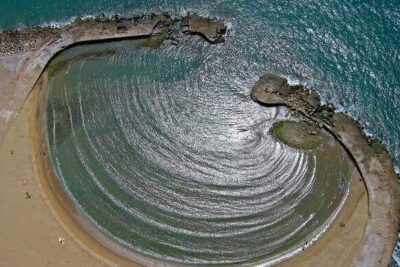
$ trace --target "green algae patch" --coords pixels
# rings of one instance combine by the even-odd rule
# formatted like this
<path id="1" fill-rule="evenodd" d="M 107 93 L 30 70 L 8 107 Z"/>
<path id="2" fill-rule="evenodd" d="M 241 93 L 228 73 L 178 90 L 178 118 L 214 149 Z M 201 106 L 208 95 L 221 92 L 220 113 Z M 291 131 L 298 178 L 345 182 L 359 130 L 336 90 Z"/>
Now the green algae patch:
<path id="1" fill-rule="evenodd" d="M 169 38 L 169 34 L 167 33 L 161 33 L 163 34 L 154 35 L 146 39 L 146 40 L 143 44 L 144 47 L 151 48 L 157 48 L 161 47 L 161 46 L 164 42 L 166 40 Z"/>
<path id="2" fill-rule="evenodd" d="M 46 70 L 48 74 L 48 79 L 50 79 L 61 70 L 68 66 L 72 60 L 78 61 L 79 60 L 96 59 L 94 58 L 104 57 L 108 56 L 113 55 L 116 53 L 116 49 L 112 48 L 101 51 L 89 51 L 76 56 L 69 59 L 60 60 L 58 59 L 52 60 L 48 66 L 47 65 Z"/>
<path id="3" fill-rule="evenodd" d="M 54 77 L 54 75 L 62 69 L 67 65 L 68 61 L 60 61 L 56 62 L 49 64 L 46 70 L 48 74 L 48 78 L 50 79 Z"/>
<path id="4" fill-rule="evenodd" d="M 316 148 L 322 144 L 323 140 L 323 134 L 319 128 L 314 124 L 310 124 L 303 121 L 299 122 L 291 121 L 279 121 L 274 123 L 270 131 L 273 137 L 279 141 L 289 146 L 300 149 L 311 150 Z"/>

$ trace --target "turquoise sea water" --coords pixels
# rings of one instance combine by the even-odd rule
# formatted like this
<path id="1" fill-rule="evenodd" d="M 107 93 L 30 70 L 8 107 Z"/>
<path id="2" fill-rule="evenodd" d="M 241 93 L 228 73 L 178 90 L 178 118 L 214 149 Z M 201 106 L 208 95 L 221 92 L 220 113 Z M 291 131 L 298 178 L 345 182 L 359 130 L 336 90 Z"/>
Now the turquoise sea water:
<path id="1" fill-rule="evenodd" d="M 188 44 L 186 53 L 188 57 L 199 54 L 205 57 L 204 62 L 190 62 L 202 69 L 200 77 L 213 77 L 210 81 L 201 83 L 205 91 L 223 87 L 234 88 L 230 91 L 233 96 L 247 97 L 250 88 L 259 75 L 267 71 L 287 76 L 296 82 L 301 82 L 321 93 L 323 99 L 359 119 L 368 133 L 384 141 L 395 159 L 396 165 L 400 166 L 400 89 L 400 1 L 394 1 L 153 1 L 36 1 L 9 0 L 0 2 L 0 29 L 5 29 L 47 24 L 63 23 L 74 17 L 93 15 L 100 13 L 129 15 L 161 11 L 167 11 L 174 15 L 181 15 L 188 11 L 194 11 L 207 16 L 215 16 L 226 20 L 232 30 L 226 44 L 214 50 L 202 50 L 198 43 Z M 154 72 L 152 77 L 162 76 L 162 83 L 171 76 Z M 201 53 L 212 53 L 215 58 L 210 58 Z M 159 66 L 169 66 L 170 62 L 166 60 Z M 237 109 L 244 108 L 238 104 Z M 178 78 L 188 82 L 185 78 Z"/>

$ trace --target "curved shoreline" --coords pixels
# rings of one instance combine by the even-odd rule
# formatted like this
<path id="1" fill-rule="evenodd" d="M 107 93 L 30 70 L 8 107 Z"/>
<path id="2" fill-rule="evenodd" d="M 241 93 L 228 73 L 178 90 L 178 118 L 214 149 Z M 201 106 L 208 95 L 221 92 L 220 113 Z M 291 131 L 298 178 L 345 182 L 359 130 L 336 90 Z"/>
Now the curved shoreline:
<path id="1" fill-rule="evenodd" d="M 69 200 L 53 172 L 53 167 L 49 158 L 43 155 L 41 147 L 46 148 L 47 147 L 43 140 L 44 137 L 36 127 L 43 126 L 39 118 L 43 116 L 36 117 L 37 109 L 46 104 L 42 98 L 46 88 L 40 90 L 37 85 L 31 95 L 28 104 L 33 103 L 35 106 L 24 112 L 30 114 L 32 127 L 32 145 L 36 147 L 32 153 L 38 166 L 35 168 L 43 168 L 40 172 L 36 171 L 36 178 L 42 188 L 47 203 L 46 208 L 51 208 L 52 216 L 56 217 L 58 222 L 64 228 L 68 230 L 68 234 L 81 246 L 83 250 L 88 251 L 94 257 L 100 260 L 110 266 L 117 264 L 121 266 L 133 266 L 133 263 L 116 254 L 109 250 L 100 243 L 75 220 L 73 207 L 67 205 Z M 339 252 L 335 254 L 342 253 L 352 246 L 358 246 L 352 239 L 346 247 L 341 245 L 345 237 L 361 238 L 364 228 L 360 226 L 364 224 L 366 209 L 366 193 L 362 183 L 359 182 L 359 177 L 358 172 L 355 172 L 352 179 L 351 191 L 346 199 L 343 207 L 337 216 L 327 230 L 319 239 L 304 251 L 282 262 L 277 262 L 278 266 L 309 266 L 310 261 L 315 264 L 321 262 L 326 253 L 333 254 L 331 248 L 335 249 L 339 248 Z M 364 216 L 353 216 L 354 212 L 360 213 Z M 50 169 L 43 169 L 46 161 Z M 53 173 L 53 176 L 47 176 L 43 172 Z M 349 255 L 340 262 L 347 262 Z M 347 224 L 345 228 L 340 225 L 343 223 Z M 67 239 L 67 243 L 71 243 L 71 239 Z M 337 266 L 332 264 L 325 266 Z M 331 241 L 339 240 L 337 243 Z M 40 129 L 45 131 L 45 127 Z M 51 186 L 53 184 L 55 188 Z"/>
<path id="2" fill-rule="evenodd" d="M 115 253 L 97 241 L 95 237 L 88 233 L 81 223 L 79 223 L 77 215 L 72 203 L 61 186 L 55 174 L 48 149 L 46 137 L 46 119 L 44 115 L 47 105 L 47 75 L 44 75 L 38 82 L 33 92 L 33 105 L 31 115 L 32 139 L 33 153 L 33 157 L 36 175 L 38 181 L 42 192 L 45 197 L 46 204 L 50 209 L 53 215 L 57 220 L 68 232 L 82 248 L 91 253 L 92 256 L 110 265 L 115 264 L 125 266 L 134 263 Z"/>
<path id="3" fill-rule="evenodd" d="M 362 177 L 368 191 L 369 207 L 369 217 L 363 241 L 363 248 L 353 262 L 353 266 L 388 266 L 393 250 L 397 243 L 397 235 L 400 223 L 400 215 L 399 211 L 400 195 L 398 181 L 391 158 L 387 150 L 379 141 L 369 139 L 360 127 L 359 123 L 343 113 L 336 113 L 332 107 L 322 105 L 318 94 L 314 91 L 308 90 L 301 86 L 290 86 L 285 78 L 270 74 L 263 75 L 253 88 L 251 94 L 251 98 L 258 103 L 268 106 L 282 105 L 298 112 L 315 122 L 318 126 L 329 131 L 346 150 L 353 159 Z"/>
<path id="4" fill-rule="evenodd" d="M 169 264 L 160 262 L 133 252 L 111 240 L 93 226 L 78 214 L 70 198 L 62 187 L 56 175 L 48 148 L 46 114 L 48 92 L 47 83 L 47 73 L 45 72 L 36 86 L 35 96 L 33 96 L 34 105 L 31 118 L 31 122 L 33 129 L 32 134 L 33 156 L 35 164 L 35 168 L 41 189 L 45 197 L 47 204 L 58 221 L 78 243 L 82 248 L 89 252 L 96 258 L 107 263 L 107 265 L 130 266 L 167 266 Z"/>
<path id="5" fill-rule="evenodd" d="M 146 266 L 181 266 L 179 263 L 156 260 L 138 254 L 127 249 L 111 240 L 84 220 L 80 220 L 67 193 L 63 190 L 55 173 L 52 162 L 48 156 L 43 157 L 42 153 L 44 150 L 46 155 L 50 155 L 48 148 L 48 143 L 45 139 L 47 130 L 46 123 L 47 87 L 43 86 L 41 93 L 35 100 L 40 110 L 35 110 L 34 113 L 39 115 L 34 120 L 36 128 L 33 133 L 37 135 L 34 142 L 39 146 L 36 150 L 37 160 L 40 170 L 41 183 L 50 188 L 44 194 L 53 195 L 55 191 L 59 198 L 58 203 L 50 204 L 56 217 L 60 217 L 59 212 L 61 212 L 61 217 L 68 216 L 70 221 L 66 226 L 60 218 L 59 220 L 78 240 L 83 238 L 81 245 L 86 249 L 95 253 L 94 255 L 107 255 L 106 260 L 110 259 L 119 264 L 125 264 L 128 258 L 130 263 L 144 264 Z M 363 194 L 365 199 L 367 194 L 363 185 L 358 185 L 360 175 L 354 165 L 354 169 L 349 183 L 353 184 L 356 188 L 353 193 L 347 192 L 337 210 L 332 214 L 325 225 L 310 235 L 309 241 L 290 250 L 260 263 L 244 264 L 244 266 L 258 266 L 258 264 L 279 265 L 287 266 L 287 262 L 291 262 L 295 261 L 297 266 L 299 262 L 296 258 L 315 247 L 322 247 L 333 244 L 332 239 L 339 239 L 343 238 L 343 230 L 341 225 L 344 221 L 348 227 L 354 227 L 354 223 L 347 223 L 349 216 Z M 314 259 L 318 260 L 320 252 L 311 251 L 309 254 L 313 255 Z M 357 222 L 363 222 L 364 218 L 360 215 Z M 310 260 L 301 260 L 301 264 L 306 264 Z M 336 254 L 344 251 L 345 247 L 342 247 Z M 69 226 L 73 223 L 77 224 L 79 229 L 75 229 L 76 225 Z M 109 251 L 105 254 L 102 253 L 104 248 Z M 359 233 L 352 236 L 361 238 Z M 47 81 L 45 76 L 41 80 Z M 52 191 L 51 187 L 56 187 Z M 99 249 L 98 246 L 104 246 Z"/>
<path id="6" fill-rule="evenodd" d="M 100 233 L 89 227 L 85 227 L 88 223 L 79 219 L 71 202 L 59 183 L 48 155 L 45 127 L 46 123 L 42 117 L 46 104 L 47 90 L 42 90 L 42 82 L 48 78 L 43 76 L 46 67 L 57 54 L 72 46 L 86 43 L 101 42 L 123 39 L 142 38 L 164 35 L 177 23 L 181 23 L 182 33 L 200 35 L 207 41 L 213 44 L 224 42 L 227 28 L 221 21 L 205 18 L 191 14 L 179 20 L 173 20 L 168 14 L 138 17 L 131 19 L 122 19 L 118 17 L 112 19 L 79 21 L 68 25 L 56 32 L 49 28 L 48 38 L 42 39 L 37 48 L 31 46 L 29 51 L 22 50 L 10 55 L 0 54 L 0 77 L 3 81 L 0 85 L 0 141 L 4 139 L 32 91 L 36 94 L 30 104 L 34 106 L 31 111 L 30 128 L 32 151 L 32 161 L 34 169 L 32 175 L 36 177 L 43 196 L 47 205 L 56 219 L 81 247 L 95 258 L 109 265 L 130 266 L 143 264 L 155 266 L 167 266 L 169 264 L 140 256 L 132 257 L 132 252 L 125 249 L 121 246 L 117 249 L 120 255 L 99 241 Z M 174 36 L 162 36 L 162 40 L 173 38 Z M 12 38 L 9 42 L 13 42 Z"/>
<path id="7" fill-rule="evenodd" d="M 204 37 L 204 39 L 213 44 L 222 43 L 227 33 L 227 28 L 221 21 L 204 18 L 196 15 L 189 15 L 177 20 L 172 19 L 168 14 L 160 15 L 145 16 L 131 19 L 125 19 L 117 17 L 113 20 L 109 19 L 93 19 L 84 21 L 79 20 L 56 31 L 50 28 L 47 37 L 39 36 L 38 45 L 30 47 L 27 51 L 23 49 L 13 54 L 9 55 L 4 52 L 0 53 L 0 76 L 3 81 L 0 85 L 0 140 L 3 138 L 12 122 L 16 117 L 24 102 L 32 89 L 49 63 L 57 54 L 71 46 L 88 43 L 109 41 L 123 39 L 128 39 L 150 37 L 158 38 L 155 44 L 152 43 L 148 46 L 153 47 L 161 44 L 164 40 L 169 39 L 176 41 L 174 36 L 168 33 L 178 22 L 183 34 L 198 34 Z M 8 39 L 4 37 L 5 33 L 0 33 L 0 44 L 12 47 L 12 43 L 16 41 L 12 38 Z M 2 41 L 3 37 L 6 41 Z"/>
<path id="8" fill-rule="evenodd" d="M 370 216 L 367 227 L 365 241 L 362 252 L 354 261 L 354 265 L 361 266 L 367 263 L 377 263 L 376 267 L 381 266 L 391 258 L 386 256 L 392 253 L 393 232 L 396 231 L 394 245 L 397 240 L 398 218 L 397 202 L 398 204 L 397 177 L 394 172 L 390 157 L 385 149 L 382 153 L 376 153 L 375 148 L 367 149 L 371 146 L 368 139 L 353 121 L 348 121 L 338 115 L 334 121 L 334 126 L 323 123 L 323 127 L 333 132 L 339 141 L 350 151 L 360 169 L 370 196 L 369 201 Z M 5 77 L 5 82 L 0 85 L 0 91 L 9 92 L 0 96 L 0 137 L 2 141 L 7 131 L 13 122 L 35 84 L 37 84 L 46 66 L 56 54 L 72 45 L 88 42 L 140 37 L 147 37 L 159 33 L 158 23 L 151 19 L 145 20 L 143 24 L 137 24 L 133 21 L 118 22 L 114 21 L 106 22 L 90 22 L 84 24 L 67 27 L 62 33 L 55 34 L 36 51 L 32 51 L 21 55 L 1 57 L 0 72 L 0 77 Z M 107 264 L 114 264 L 116 260 L 121 265 L 133 264 L 122 257 L 118 260 L 118 256 L 100 244 L 94 245 L 97 241 L 75 222 L 70 220 L 73 216 L 63 197 L 61 187 L 52 181 L 47 180 L 48 186 L 42 188 L 47 198 L 48 206 L 55 205 L 53 213 L 61 224 L 66 228 L 72 227 L 72 235 L 87 251 L 96 251 L 91 254 L 97 257 L 107 255 Z M 41 145 L 36 147 L 34 153 L 38 165 L 41 160 L 41 152 L 45 152 L 41 146 L 47 143 L 43 139 L 43 130 L 36 129 L 32 131 L 39 134 Z M 385 170 L 389 172 L 390 177 L 396 178 L 394 183 L 393 179 L 387 181 L 378 179 L 374 176 L 384 177 Z M 121 23 L 128 30 L 123 33 L 117 31 Z M 49 170 L 37 170 L 37 177 L 43 177 L 44 172 Z M 361 141 L 355 142 L 353 134 L 362 136 Z M 286 103 L 271 102 L 272 105 L 284 105 L 292 107 Z M 376 240 L 381 240 L 382 244 L 375 248 Z M 386 214 L 380 212 L 381 207 L 385 207 Z M 386 199 L 385 194 L 390 191 L 390 198 Z M 38 114 L 36 109 L 32 114 Z M 347 127 L 352 127 L 350 133 Z M 365 155 L 372 156 L 365 159 Z M 362 149 L 356 146 L 362 145 Z M 385 217 L 382 222 L 381 216 Z M 383 225 L 377 227 L 378 223 Z"/>

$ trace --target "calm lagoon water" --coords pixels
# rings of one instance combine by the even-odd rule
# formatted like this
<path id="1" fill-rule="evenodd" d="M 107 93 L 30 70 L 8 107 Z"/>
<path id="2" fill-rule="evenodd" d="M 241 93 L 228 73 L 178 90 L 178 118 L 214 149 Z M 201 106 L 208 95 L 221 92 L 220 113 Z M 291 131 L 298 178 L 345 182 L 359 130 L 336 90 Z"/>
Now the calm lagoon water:
<path id="1" fill-rule="evenodd" d="M 104 120 L 115 119 L 118 125 L 93 125 L 99 136 L 109 141 L 93 147 L 110 151 L 106 146 L 134 147 L 135 143 L 133 136 L 141 136 L 140 140 L 148 140 L 148 144 L 136 151 L 127 150 L 114 159 L 120 164 L 128 157 L 140 165 L 144 162 L 142 172 L 156 172 L 163 176 L 163 171 L 173 166 L 173 156 L 180 156 L 180 163 L 188 158 L 177 146 L 172 150 L 175 141 L 165 133 L 170 133 L 180 137 L 181 143 L 188 151 L 195 146 L 197 153 L 207 153 L 211 135 L 219 158 L 238 156 L 234 150 L 241 145 L 251 146 L 251 141 L 266 137 L 260 129 L 256 138 L 252 128 L 256 122 L 266 126 L 267 121 L 287 116 L 284 110 L 261 111 L 256 118 L 245 115 L 250 106 L 248 95 L 251 86 L 263 72 L 269 71 L 289 77 L 293 82 L 301 82 L 320 92 L 324 99 L 359 119 L 368 133 L 384 141 L 394 158 L 396 165 L 400 167 L 400 65 L 400 1 L 392 1 L 183 1 L 143 1 L 125 0 L 49 1 L 7 0 L 0 3 L 0 29 L 6 29 L 40 25 L 58 25 L 77 17 L 103 13 L 127 15 L 166 11 L 174 15 L 181 15 L 189 11 L 224 19 L 232 29 L 226 45 L 210 47 L 197 38 L 189 39 L 184 46 L 175 51 L 167 48 L 156 51 L 138 51 L 134 45 L 118 49 L 115 55 L 96 59 L 80 59 L 71 64 L 68 76 L 64 82 L 76 89 L 77 95 L 63 96 L 78 101 L 92 101 L 83 97 L 86 89 L 105 90 L 103 95 L 94 93 L 90 96 L 100 104 L 84 112 L 95 112 L 104 111 Z M 215 178 L 246 163 L 242 161 L 233 166 L 231 161 L 215 163 L 213 158 L 196 158 L 196 172 Z M 80 68 L 84 69 L 97 60 L 84 77 L 73 79 L 72 74 Z M 191 175 L 189 165 L 174 169 L 177 176 Z M 117 170 L 105 157 L 106 171 L 117 173 L 128 170 Z M 118 138 L 111 129 L 122 131 L 127 140 L 111 138 Z M 156 138 L 163 140 L 166 147 L 150 143 Z M 180 112 L 181 117 L 173 117 L 167 108 Z M 82 129 L 75 131 L 76 137 L 89 134 Z M 164 199 L 165 203 L 158 203 L 166 209 L 171 205 L 170 200 Z M 115 106 L 109 110 L 99 103 L 111 103 Z M 162 154 L 163 161 L 156 160 L 153 153 Z M 115 92 L 126 95 L 122 99 L 114 97 Z M 167 128 L 170 121 L 181 127 Z M 133 128 L 125 129 L 120 125 L 135 124 Z M 115 176 L 114 183 L 118 184 L 122 177 Z M 212 181 L 216 191 L 220 181 Z M 140 127 L 141 119 L 147 122 L 147 126 Z M 216 130 L 209 125 L 222 125 Z M 241 172 L 234 172 L 233 176 L 240 177 Z M 222 106 L 225 114 L 219 114 Z M 124 193 L 129 195 L 129 190 L 125 188 Z M 164 108 L 166 113 L 157 113 Z M 303 158 L 298 164 L 308 161 Z M 141 115 L 136 111 L 147 111 Z M 203 163 L 209 164 L 205 170 Z M 256 176 L 259 169 L 252 172 Z M 167 107 L 161 104 L 170 103 Z"/>
<path id="2" fill-rule="evenodd" d="M 159 50 L 140 48 L 140 41 L 129 41 L 76 47 L 65 52 L 56 58 L 53 64 L 65 66 L 50 81 L 48 113 L 48 134 L 51 153 L 59 177 L 77 206 L 79 213 L 90 221 L 110 239 L 132 250 L 157 259 L 190 264 L 222 264 L 245 263 L 268 260 L 299 250 L 329 224 L 331 217 L 340 207 L 348 189 L 349 167 L 346 154 L 340 149 L 321 148 L 315 152 L 297 150 L 276 142 L 268 132 L 274 120 L 295 119 L 286 109 L 264 108 L 253 102 L 240 82 L 224 78 L 224 74 L 233 77 L 239 75 L 240 69 L 228 69 L 214 58 L 227 58 L 225 47 L 211 45 L 198 38 L 188 38 L 180 47 L 167 46 Z"/>

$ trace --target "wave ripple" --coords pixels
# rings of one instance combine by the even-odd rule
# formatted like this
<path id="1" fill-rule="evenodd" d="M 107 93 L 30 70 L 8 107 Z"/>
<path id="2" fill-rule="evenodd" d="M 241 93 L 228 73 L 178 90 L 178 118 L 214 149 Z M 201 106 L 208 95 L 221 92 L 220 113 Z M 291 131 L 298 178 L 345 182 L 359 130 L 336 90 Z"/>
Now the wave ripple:
<path id="1" fill-rule="evenodd" d="M 292 118 L 286 109 L 261 107 L 251 101 L 248 96 L 250 81 L 235 75 L 236 70 L 223 65 L 223 57 L 215 57 L 223 48 L 208 45 L 192 37 L 183 46 L 151 50 L 140 48 L 134 41 L 77 47 L 65 52 L 56 59 L 69 62 L 51 81 L 48 110 L 48 134 L 51 153 L 58 176 L 81 213 L 109 238 L 136 252 L 158 259 L 190 264 L 226 264 L 251 262 L 279 256 L 301 246 L 321 230 L 339 206 L 347 190 L 347 175 L 321 163 L 314 153 L 290 148 L 273 140 L 268 131 L 274 121 Z M 92 52 L 107 49 L 115 49 L 114 55 L 94 57 Z M 90 58 L 78 57 L 85 51 L 92 51 Z"/>

